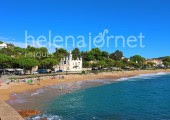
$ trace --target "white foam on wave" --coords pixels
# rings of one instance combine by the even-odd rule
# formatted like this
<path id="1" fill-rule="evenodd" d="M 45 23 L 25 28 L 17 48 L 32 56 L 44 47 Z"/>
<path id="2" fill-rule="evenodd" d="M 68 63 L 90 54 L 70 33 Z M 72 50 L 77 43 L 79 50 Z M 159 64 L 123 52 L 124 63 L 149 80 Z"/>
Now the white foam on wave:
<path id="1" fill-rule="evenodd" d="M 170 74 L 169 72 L 161 72 L 157 73 L 157 75 L 165 75 Z"/>
<path id="2" fill-rule="evenodd" d="M 31 96 L 37 95 L 45 91 L 42 89 L 38 89 L 36 92 L 31 94 Z"/>
<path id="3" fill-rule="evenodd" d="M 153 77 L 161 77 L 159 76 L 170 74 L 170 73 L 162 72 L 158 72 L 160 73 L 148 74 L 141 74 L 131 77 L 125 77 L 115 80 L 118 81 L 136 81 L 141 78 L 144 79 L 149 79 Z"/>
<path id="4" fill-rule="evenodd" d="M 87 82 L 92 82 L 105 84 L 111 84 L 112 82 L 106 79 L 99 79 L 95 80 L 91 80 Z"/>
<path id="5" fill-rule="evenodd" d="M 115 80 L 118 81 L 125 81 L 131 78 L 129 77 L 122 77 L 122 78 Z"/>
<path id="6" fill-rule="evenodd" d="M 105 84 L 111 84 L 111 82 L 102 82 Z"/>
<path id="7" fill-rule="evenodd" d="M 40 93 L 32 93 L 31 96 L 33 96 L 38 94 Z"/>
<path id="8" fill-rule="evenodd" d="M 62 117 L 56 115 L 42 114 L 43 115 L 34 116 L 36 117 L 26 118 L 26 120 L 39 120 L 43 119 L 52 120 L 62 120 Z"/>
<path id="9" fill-rule="evenodd" d="M 153 77 L 159 77 L 160 76 L 169 74 L 170 73 L 162 72 L 158 72 L 160 73 L 147 74 L 141 74 L 137 76 L 134 77 L 137 78 L 141 78 L 145 79 Z"/>

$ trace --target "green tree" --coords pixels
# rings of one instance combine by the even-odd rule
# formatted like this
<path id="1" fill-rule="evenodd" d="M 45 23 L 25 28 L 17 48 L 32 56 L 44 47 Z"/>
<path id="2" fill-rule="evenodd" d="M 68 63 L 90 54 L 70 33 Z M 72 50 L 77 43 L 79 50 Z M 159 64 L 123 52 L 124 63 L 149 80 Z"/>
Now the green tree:
<path id="1" fill-rule="evenodd" d="M 139 63 L 138 65 L 137 63 L 132 61 L 128 61 L 127 64 L 127 66 L 137 68 L 139 67 Z"/>
<path id="2" fill-rule="evenodd" d="M 91 50 L 93 57 L 94 55 L 95 60 L 101 60 L 102 58 L 102 53 L 99 48 L 94 48 Z"/>
<path id="3" fill-rule="evenodd" d="M 14 49 L 8 48 L 2 48 L 0 51 L 1 54 L 5 54 L 10 56 L 15 55 L 15 51 L 12 50 Z"/>
<path id="4" fill-rule="evenodd" d="M 169 68 L 170 66 L 170 56 L 168 56 L 164 58 L 163 61 L 163 65 L 167 68 Z"/>
<path id="5" fill-rule="evenodd" d="M 81 55 L 83 59 L 83 61 L 98 61 L 103 60 L 108 58 L 108 52 L 104 51 L 100 51 L 100 49 L 98 48 L 93 48 L 92 50 L 84 52 L 81 52 Z"/>
<path id="6" fill-rule="evenodd" d="M 28 52 L 37 52 L 37 48 L 33 47 L 29 45 L 28 45 L 26 49 Z"/>
<path id="7" fill-rule="evenodd" d="M 36 48 L 31 46 L 27 46 L 26 50 L 24 51 L 21 49 L 19 49 L 25 53 L 25 55 L 23 56 L 29 57 L 33 57 L 37 59 L 38 60 L 42 60 L 50 56 L 47 55 L 49 55 L 48 50 L 48 49 L 44 47 Z"/>
<path id="8" fill-rule="evenodd" d="M 38 66 L 41 64 L 34 58 L 22 57 L 24 58 L 20 58 L 19 62 L 20 66 L 24 68 L 26 70 L 31 70 L 32 68 L 33 67 Z"/>
<path id="9" fill-rule="evenodd" d="M 115 66 L 115 61 L 110 58 L 107 58 L 105 61 L 108 66 L 108 67 L 112 67 Z"/>
<path id="10" fill-rule="evenodd" d="M 170 66 L 170 62 L 164 61 L 163 64 L 165 67 L 165 68 L 169 68 Z"/>
<path id="11" fill-rule="evenodd" d="M 52 58 L 47 58 L 43 60 L 42 59 L 41 64 L 42 68 L 46 68 L 53 69 L 53 66 L 59 64 L 59 63 L 56 59 Z"/>
<path id="12" fill-rule="evenodd" d="M 121 68 L 125 66 L 122 61 L 116 61 L 115 64 L 116 67 L 120 67 Z"/>
<path id="13" fill-rule="evenodd" d="M 59 61 L 63 58 L 69 55 L 69 54 L 65 49 L 61 48 L 58 49 L 57 47 L 55 52 L 54 55 L 57 59 Z"/>
<path id="14" fill-rule="evenodd" d="M 166 62 L 170 62 L 170 56 L 168 56 L 164 58 L 163 61 Z"/>
<path id="15" fill-rule="evenodd" d="M 150 67 L 152 67 L 157 64 L 153 62 L 147 62 L 147 65 Z"/>
<path id="16" fill-rule="evenodd" d="M 91 66 L 89 62 L 87 61 L 83 61 L 83 68 L 90 68 Z"/>
<path id="17" fill-rule="evenodd" d="M 115 51 L 115 52 L 109 55 L 110 58 L 116 61 L 121 61 L 123 57 L 123 52 L 118 50 Z"/>
<path id="18" fill-rule="evenodd" d="M 0 68 L 7 68 L 12 67 L 12 58 L 11 57 L 4 54 L 0 54 Z"/>
<path id="19" fill-rule="evenodd" d="M 20 55 L 24 56 L 26 52 L 26 49 L 25 48 L 15 47 L 12 49 L 18 54 L 16 55 Z"/>
<path id="20" fill-rule="evenodd" d="M 82 52 L 81 54 L 84 62 L 85 61 L 90 61 L 95 60 L 94 51 L 88 51 L 86 52 Z"/>
<path id="21" fill-rule="evenodd" d="M 72 51 L 73 59 L 75 60 L 80 58 L 81 57 L 81 53 L 79 49 L 77 48 L 76 48 Z"/>
<path id="22" fill-rule="evenodd" d="M 16 57 L 14 58 L 15 57 L 11 57 L 11 61 L 13 69 L 14 68 L 19 68 L 20 66 L 20 62 L 19 64 L 20 60 L 20 59 Z"/>
<path id="23" fill-rule="evenodd" d="M 99 64 L 97 63 L 92 63 L 91 66 L 92 68 L 99 67 Z"/>
<path id="24" fill-rule="evenodd" d="M 141 57 L 143 56 L 137 55 L 135 55 L 131 57 L 130 58 L 131 61 L 137 63 L 141 68 L 144 64 L 145 58 Z"/>
<path id="25" fill-rule="evenodd" d="M 109 53 L 106 51 L 102 51 L 102 60 L 107 59 L 109 57 Z"/>
<path id="26" fill-rule="evenodd" d="M 103 60 L 102 60 L 98 62 L 98 64 L 100 68 L 104 68 L 108 67 L 107 63 Z"/>

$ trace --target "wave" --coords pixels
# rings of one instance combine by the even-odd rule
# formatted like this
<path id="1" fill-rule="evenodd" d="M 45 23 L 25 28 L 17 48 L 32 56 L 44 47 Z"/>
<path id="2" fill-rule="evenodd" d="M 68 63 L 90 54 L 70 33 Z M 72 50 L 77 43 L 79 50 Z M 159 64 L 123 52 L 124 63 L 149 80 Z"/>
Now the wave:
<path id="1" fill-rule="evenodd" d="M 31 94 L 31 96 L 37 95 L 44 92 L 44 90 L 42 89 L 38 89 L 36 92 Z"/>
<path id="2" fill-rule="evenodd" d="M 169 72 L 161 72 L 157 73 L 157 75 L 165 75 L 170 74 Z"/>
<path id="3" fill-rule="evenodd" d="M 155 73 L 151 74 L 153 73 L 149 74 L 141 74 L 131 77 L 123 77 L 119 79 L 115 80 L 118 81 L 137 81 L 137 80 L 142 78 L 143 79 L 149 79 L 155 77 L 161 77 L 162 75 L 166 75 L 170 74 L 170 73 L 164 72 L 158 72 L 160 73 Z"/>
<path id="4" fill-rule="evenodd" d="M 136 78 L 141 78 L 145 79 L 153 77 L 159 77 L 163 75 L 168 75 L 170 73 L 162 72 L 160 72 L 158 73 L 145 74 L 141 74 L 133 77 Z"/>
<path id="5" fill-rule="evenodd" d="M 32 93 L 31 96 L 33 96 L 38 94 L 40 93 Z"/>
<path id="6" fill-rule="evenodd" d="M 42 120 L 40 119 L 44 120 L 42 119 L 49 120 L 62 120 L 62 117 L 56 115 L 42 114 L 40 115 L 38 115 L 30 118 L 26 118 L 26 120 Z"/>

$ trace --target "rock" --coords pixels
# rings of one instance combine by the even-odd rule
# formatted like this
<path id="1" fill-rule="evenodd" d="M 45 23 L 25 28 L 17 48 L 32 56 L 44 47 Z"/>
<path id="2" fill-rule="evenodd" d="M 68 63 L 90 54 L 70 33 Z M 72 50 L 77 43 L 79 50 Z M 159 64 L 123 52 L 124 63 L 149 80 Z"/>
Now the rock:
<path id="1" fill-rule="evenodd" d="M 20 110 L 22 111 L 18 111 L 18 112 L 23 118 L 30 117 L 40 114 L 41 112 L 37 110 Z"/>

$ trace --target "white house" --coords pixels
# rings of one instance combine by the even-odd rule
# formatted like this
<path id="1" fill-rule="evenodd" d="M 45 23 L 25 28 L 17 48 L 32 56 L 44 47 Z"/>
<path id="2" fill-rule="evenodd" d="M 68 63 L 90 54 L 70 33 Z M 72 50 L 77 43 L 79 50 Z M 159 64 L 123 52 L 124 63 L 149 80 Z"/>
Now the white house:
<path id="1" fill-rule="evenodd" d="M 70 53 L 67 57 L 66 57 L 60 61 L 59 65 L 58 65 L 54 67 L 55 69 L 55 71 L 82 71 L 82 58 L 78 58 L 77 60 L 73 60 L 71 52 Z"/>
<path id="2" fill-rule="evenodd" d="M 163 66 L 163 61 L 159 59 L 149 59 L 145 61 L 145 63 L 152 62 L 156 64 L 153 66 L 159 66 L 163 67 L 164 65 Z"/>
<path id="3" fill-rule="evenodd" d="M 6 43 L 2 43 L 1 45 L 0 43 L 0 49 L 5 48 L 7 48 L 7 44 Z"/>

